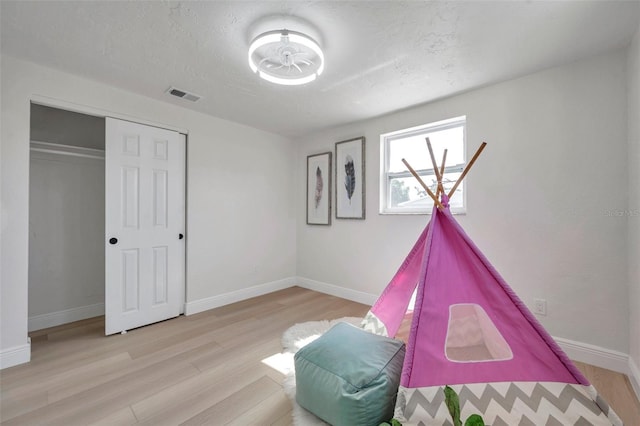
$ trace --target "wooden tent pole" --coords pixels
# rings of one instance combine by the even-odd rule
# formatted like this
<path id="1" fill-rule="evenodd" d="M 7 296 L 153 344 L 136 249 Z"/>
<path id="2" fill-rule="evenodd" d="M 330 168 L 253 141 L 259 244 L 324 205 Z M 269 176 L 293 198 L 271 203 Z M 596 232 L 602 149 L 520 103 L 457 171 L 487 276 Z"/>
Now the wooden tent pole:
<path id="1" fill-rule="evenodd" d="M 439 208 L 444 208 L 444 207 L 435 195 L 424 182 L 415 171 L 403 157 L 402 161 L 410 172 L 418 181 L 421 185 L 426 191 L 428 195 L 432 198 L 434 202 L 438 207 Z"/>
<path id="2" fill-rule="evenodd" d="M 436 198 L 438 197 L 441 192 L 445 192 L 442 186 L 442 177 L 439 171 L 432 148 L 430 141 L 430 140 L 427 136 L 426 141 L 426 142 L 432 163 L 432 164 L 437 181 L 437 185 Z"/>
<path id="3" fill-rule="evenodd" d="M 465 168 L 453 187 L 448 194 L 448 197 L 451 198 L 455 192 L 457 188 L 473 165 L 476 160 L 479 156 L 487 144 L 486 142 L 482 142 L 482 143 L 470 161 Z"/>
<path id="4" fill-rule="evenodd" d="M 443 157 L 441 165 L 440 172 L 441 180 L 443 179 L 444 175 L 446 159 L 448 150 L 444 149 Z M 442 185 L 438 187 L 438 191 L 436 195 L 439 198 L 441 192 L 444 193 L 444 186 Z"/>

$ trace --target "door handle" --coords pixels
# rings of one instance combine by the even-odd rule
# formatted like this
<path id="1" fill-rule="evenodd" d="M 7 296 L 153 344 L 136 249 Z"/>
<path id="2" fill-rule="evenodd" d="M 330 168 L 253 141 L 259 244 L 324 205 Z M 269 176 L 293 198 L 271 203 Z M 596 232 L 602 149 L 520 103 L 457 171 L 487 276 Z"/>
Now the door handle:
<path id="1" fill-rule="evenodd" d="M 118 240 L 117 238 L 113 237 L 109 239 L 109 243 L 113 245 L 117 244 Z"/>
<path id="2" fill-rule="evenodd" d="M 179 239 L 181 240 L 185 237 L 184 236 L 181 232 L 179 235 Z"/>

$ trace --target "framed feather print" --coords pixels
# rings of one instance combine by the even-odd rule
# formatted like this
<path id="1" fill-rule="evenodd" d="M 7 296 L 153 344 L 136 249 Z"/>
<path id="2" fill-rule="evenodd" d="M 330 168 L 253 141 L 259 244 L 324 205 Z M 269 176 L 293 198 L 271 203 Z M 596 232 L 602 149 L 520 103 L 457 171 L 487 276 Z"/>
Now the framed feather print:
<path id="1" fill-rule="evenodd" d="M 335 143 L 336 159 L 336 177 L 335 181 L 336 189 L 336 219 L 365 219 L 365 137 L 360 137 L 353 139 Z"/>
<path id="2" fill-rule="evenodd" d="M 307 157 L 307 224 L 312 225 L 331 225 L 331 168 L 332 152 L 320 153 L 322 154 L 311 155 Z"/>

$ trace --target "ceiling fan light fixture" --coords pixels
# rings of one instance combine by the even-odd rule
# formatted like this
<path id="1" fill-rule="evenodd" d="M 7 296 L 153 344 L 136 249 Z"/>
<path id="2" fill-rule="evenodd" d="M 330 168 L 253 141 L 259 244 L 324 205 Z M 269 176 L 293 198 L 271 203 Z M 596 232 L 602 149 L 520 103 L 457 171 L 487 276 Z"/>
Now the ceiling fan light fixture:
<path id="1" fill-rule="evenodd" d="M 261 78 L 272 83 L 283 85 L 302 85 L 315 80 L 324 70 L 324 54 L 318 43 L 310 37 L 303 33 L 284 29 L 262 33 L 253 40 L 248 51 L 249 68 Z"/>

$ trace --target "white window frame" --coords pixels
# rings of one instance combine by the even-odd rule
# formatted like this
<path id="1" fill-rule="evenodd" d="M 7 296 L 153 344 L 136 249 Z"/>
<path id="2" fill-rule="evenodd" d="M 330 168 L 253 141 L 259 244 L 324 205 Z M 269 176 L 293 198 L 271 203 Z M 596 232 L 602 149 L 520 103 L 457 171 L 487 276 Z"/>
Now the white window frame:
<path id="1" fill-rule="evenodd" d="M 466 116 L 462 116 L 423 125 L 382 134 L 380 136 L 380 145 L 381 149 L 380 156 L 381 161 L 380 186 L 380 214 L 431 214 L 432 210 L 431 202 L 428 207 L 391 207 L 391 183 L 392 179 L 411 177 L 411 173 L 407 170 L 402 172 L 389 172 L 390 144 L 394 140 L 423 134 L 425 138 L 431 133 L 457 127 L 462 127 L 464 162 L 460 164 L 445 166 L 445 173 L 458 172 L 462 172 L 467 163 L 466 152 Z M 461 184 L 463 193 L 463 206 L 458 208 L 451 207 L 452 214 L 466 214 L 466 204 L 467 193 L 464 180 Z M 431 169 L 421 169 L 416 171 L 420 176 L 429 175 L 434 175 L 434 171 Z M 411 159 L 407 158 L 407 162 L 411 163 Z M 441 161 L 441 159 L 436 159 L 436 161 Z"/>

